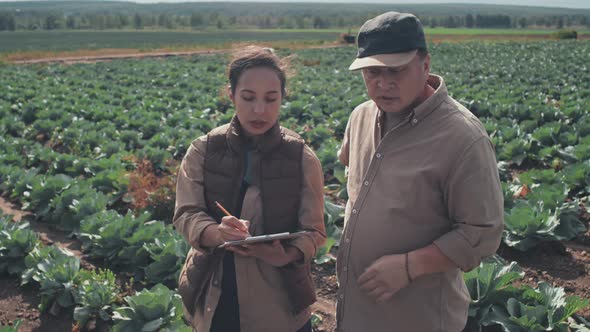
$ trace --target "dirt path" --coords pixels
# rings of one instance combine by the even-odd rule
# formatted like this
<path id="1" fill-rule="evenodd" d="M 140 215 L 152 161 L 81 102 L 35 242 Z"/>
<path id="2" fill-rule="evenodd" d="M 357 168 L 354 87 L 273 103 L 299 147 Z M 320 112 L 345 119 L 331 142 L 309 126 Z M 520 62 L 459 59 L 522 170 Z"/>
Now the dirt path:
<path id="1" fill-rule="evenodd" d="M 102 61 L 109 61 L 121 59 L 162 58 L 181 56 L 206 55 L 213 55 L 231 52 L 232 48 L 224 48 L 222 49 L 197 49 L 185 51 L 171 51 L 163 49 L 151 51 L 143 52 L 132 50 L 110 49 L 88 50 L 80 50 L 73 53 L 83 53 L 88 55 L 65 56 L 56 55 L 38 58 L 28 59 L 7 59 L 8 62 L 14 64 L 42 64 L 61 63 L 65 64 L 82 63 L 90 63 Z M 503 34 L 495 35 L 444 35 L 435 35 L 427 36 L 428 40 L 433 43 L 450 42 L 462 42 L 474 40 L 501 41 L 524 41 L 547 40 L 551 39 L 551 34 L 539 34 L 507 35 Z M 355 46 L 350 44 L 343 44 L 335 42 L 321 45 L 289 44 L 285 45 L 277 44 L 279 48 L 302 49 L 333 48 L 340 47 Z M 590 39 L 590 34 L 580 34 L 577 39 L 583 40 Z M 24 53 L 22 57 L 27 57 L 32 56 Z"/>
<path id="2" fill-rule="evenodd" d="M 175 52 L 131 53 L 123 54 L 101 55 L 78 56 L 68 57 L 53 57 L 36 59 L 26 60 L 20 60 L 12 61 L 13 64 L 38 64 L 61 63 L 67 64 L 78 63 L 89 63 L 103 61 L 109 61 L 121 59 L 142 58 L 163 58 L 181 56 L 204 55 L 209 55 L 220 54 L 228 52 L 230 50 L 203 50 L 201 51 Z"/>
<path id="3" fill-rule="evenodd" d="M 38 309 L 40 301 L 39 292 L 39 288 L 30 285 L 21 287 L 17 278 L 0 277 L 0 326 L 11 326 L 15 320 L 20 319 L 22 322 L 20 332 L 42 332 L 71 331 L 73 318 L 71 314 L 65 313 L 56 317 L 50 315 L 45 313 L 41 314 Z"/>
<path id="4" fill-rule="evenodd" d="M 20 280 L 14 277 L 0 277 L 0 326 L 11 326 L 15 320 L 20 319 L 22 322 L 20 332 L 70 331 L 72 324 L 72 317 L 62 317 L 62 315 L 55 317 L 48 314 L 41 314 L 38 309 L 40 300 L 38 287 L 30 285 L 20 286 Z M 12 215 L 14 220 L 19 222 L 31 214 L 17 209 L 12 204 L 0 196 L 0 208 L 5 215 Z M 60 246 L 69 248 L 69 245 L 60 243 L 57 239 L 53 240 L 49 239 L 54 236 L 49 232 L 39 232 L 42 243 L 49 244 L 55 243 Z M 42 231 L 41 227 L 35 229 L 33 221 L 30 226 L 37 231 Z"/>
<path id="5" fill-rule="evenodd" d="M 78 239 L 69 238 L 66 233 L 54 229 L 49 225 L 35 221 L 33 217 L 29 212 L 16 209 L 13 204 L 2 197 L 0 197 L 0 209 L 3 214 L 12 215 L 15 221 L 20 222 L 21 220 L 29 222 L 31 229 L 35 231 L 39 236 L 39 240 L 46 245 L 55 245 L 70 250 L 77 256 L 83 258 L 84 256 L 81 250 L 81 243 Z M 86 268 L 94 269 L 94 265 L 87 263 L 88 267 Z"/>
<path id="6" fill-rule="evenodd" d="M 11 277 L 0 277 L 0 326 L 8 326 L 18 319 L 23 321 L 19 332 L 38 332 L 71 331 L 73 322 L 72 311 L 64 311 L 55 316 L 45 313 L 40 313 L 38 309 L 40 302 L 39 290 L 37 286 L 29 285 L 21 286 L 19 278 Z M 29 222 L 31 228 L 38 233 L 40 241 L 46 245 L 55 245 L 69 250 L 81 259 L 81 267 L 88 269 L 94 269 L 93 265 L 84 259 L 80 241 L 66 237 L 65 233 L 54 230 L 48 225 L 40 223 L 34 221 L 30 213 L 16 209 L 13 204 L 0 197 L 0 208 L 3 214 L 9 214 L 14 216 L 14 220 L 18 222 L 23 221 Z"/>
<path id="7" fill-rule="evenodd" d="M 337 285 L 335 273 L 335 265 L 332 263 L 327 263 L 323 265 L 312 265 L 312 274 L 316 288 L 317 294 L 317 302 L 312 307 L 312 311 L 321 318 L 321 321 L 317 327 L 317 332 L 327 332 L 334 331 L 336 326 L 336 293 L 338 288 Z"/>
<path id="8" fill-rule="evenodd" d="M 91 50 L 89 55 L 81 56 L 69 56 L 61 57 L 57 56 L 22 60 L 11 60 L 10 63 L 15 64 L 45 64 L 60 63 L 64 64 L 85 63 L 89 63 L 126 59 L 159 58 L 163 58 L 183 56 L 206 55 L 214 55 L 227 53 L 232 51 L 234 49 L 205 49 L 199 50 L 178 52 L 168 51 L 138 52 L 105 54 L 93 55 Z M 315 45 L 311 46 L 294 46 L 290 49 L 308 49 L 345 47 L 345 44 L 329 44 L 319 46 Z"/>
<path id="9" fill-rule="evenodd" d="M 15 208 L 13 204 L 7 201 L 7 200 L 0 196 L 0 209 L 4 215 L 12 215 L 14 220 L 16 221 L 20 221 L 23 217 L 31 213 L 28 212 L 19 210 Z"/>

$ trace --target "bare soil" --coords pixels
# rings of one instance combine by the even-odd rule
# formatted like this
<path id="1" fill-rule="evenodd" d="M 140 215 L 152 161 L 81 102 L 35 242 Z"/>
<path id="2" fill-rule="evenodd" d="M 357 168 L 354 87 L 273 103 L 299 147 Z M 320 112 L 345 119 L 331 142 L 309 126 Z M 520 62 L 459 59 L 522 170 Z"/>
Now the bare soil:
<path id="1" fill-rule="evenodd" d="M 45 55 L 42 51 L 31 54 L 25 52 L 21 54 L 13 54 L 5 59 L 12 64 L 46 64 L 59 63 L 63 64 L 86 63 L 90 63 L 123 59 L 161 58 L 165 58 L 183 56 L 206 55 L 214 55 L 227 53 L 241 46 L 241 42 L 230 48 L 192 49 L 184 51 L 173 51 L 165 49 L 146 51 L 142 51 L 131 49 L 86 50 L 80 50 L 73 52 L 48 52 Z M 291 49 L 322 48 L 328 48 L 343 47 L 347 45 L 336 43 L 325 43 L 321 45 L 309 45 L 293 43 L 282 43 L 278 42 L 275 47 L 287 47 Z"/>

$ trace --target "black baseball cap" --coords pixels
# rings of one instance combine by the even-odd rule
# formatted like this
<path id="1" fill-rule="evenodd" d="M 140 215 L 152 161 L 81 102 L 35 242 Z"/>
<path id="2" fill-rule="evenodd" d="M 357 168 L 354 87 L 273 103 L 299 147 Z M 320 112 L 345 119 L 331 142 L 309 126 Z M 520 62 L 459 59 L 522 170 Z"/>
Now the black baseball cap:
<path id="1" fill-rule="evenodd" d="M 417 17 L 410 13 L 387 12 L 365 22 L 360 29 L 357 38 L 358 51 L 357 58 L 349 67 L 350 70 L 357 70 L 366 67 L 375 66 L 396 67 L 404 65 L 413 59 L 418 49 L 427 49 L 425 37 L 422 24 Z"/>

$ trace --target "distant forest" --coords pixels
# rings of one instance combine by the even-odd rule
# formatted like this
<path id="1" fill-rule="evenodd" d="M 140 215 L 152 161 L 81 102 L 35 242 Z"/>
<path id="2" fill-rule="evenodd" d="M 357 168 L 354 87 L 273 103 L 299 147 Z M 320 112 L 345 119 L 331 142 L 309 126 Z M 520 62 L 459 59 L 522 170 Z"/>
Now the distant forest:
<path id="1" fill-rule="evenodd" d="M 493 5 L 432 4 L 410 5 L 358 4 L 276 3 L 186 3 L 146 4 L 112 1 L 41 1 L 37 2 L 0 2 L 0 31 L 68 29 L 72 30 L 133 29 L 287 29 L 357 29 L 366 19 L 383 12 L 392 10 L 415 13 L 426 27 L 469 28 L 543 28 L 590 27 L 590 10 L 557 8 Z"/>

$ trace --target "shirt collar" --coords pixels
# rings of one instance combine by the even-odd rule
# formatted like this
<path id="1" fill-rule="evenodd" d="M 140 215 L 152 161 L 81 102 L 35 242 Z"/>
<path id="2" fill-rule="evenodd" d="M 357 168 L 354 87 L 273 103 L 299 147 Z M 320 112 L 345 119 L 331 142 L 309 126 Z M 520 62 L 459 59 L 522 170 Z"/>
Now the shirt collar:
<path id="1" fill-rule="evenodd" d="M 442 77 L 434 74 L 430 74 L 427 83 L 435 90 L 434 93 L 423 102 L 414 108 L 411 113 L 411 125 L 414 126 L 418 125 L 418 124 L 432 113 L 448 96 L 448 92 L 446 86 Z"/>
<path id="2" fill-rule="evenodd" d="M 409 121 L 412 127 L 416 126 L 434 111 L 448 96 L 448 92 L 446 86 L 442 77 L 434 74 L 430 74 L 427 83 L 435 90 L 433 94 L 420 104 L 408 112 L 404 112 L 406 121 Z M 383 125 L 384 117 L 383 113 L 373 101 L 373 106 L 377 109 L 376 120 L 379 131 Z"/>

